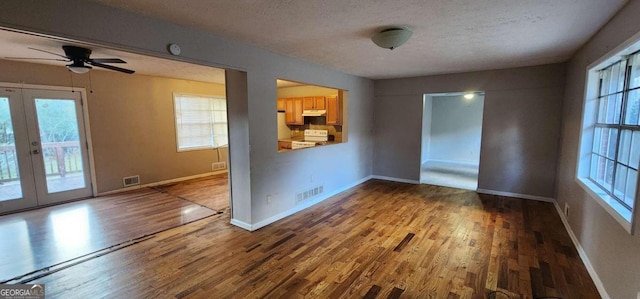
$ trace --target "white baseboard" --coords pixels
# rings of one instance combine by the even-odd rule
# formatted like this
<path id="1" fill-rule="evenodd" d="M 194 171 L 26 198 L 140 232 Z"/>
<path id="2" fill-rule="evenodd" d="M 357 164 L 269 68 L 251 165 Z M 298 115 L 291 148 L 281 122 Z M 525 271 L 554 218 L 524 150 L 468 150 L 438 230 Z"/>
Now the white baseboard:
<path id="1" fill-rule="evenodd" d="M 541 201 L 554 203 L 556 202 L 554 198 L 539 196 L 523 194 L 507 192 L 491 190 L 483 189 L 477 189 L 476 192 L 485 194 L 501 196 L 510 197 L 520 198 L 525 199 Z"/>
<path id="2" fill-rule="evenodd" d="M 606 291 L 604 285 L 600 279 L 583 248 L 579 242 L 575 234 L 572 230 L 562 210 L 557 202 L 554 202 L 554 205 L 572 241 L 578 252 L 580 257 L 593 281 L 600 295 L 604 299 L 610 299 L 610 297 Z"/>
<path id="3" fill-rule="evenodd" d="M 373 175 L 369 178 L 397 182 L 413 184 L 420 184 L 420 182 L 416 180 L 412 180 L 397 178 L 385 176 Z"/>
<path id="4" fill-rule="evenodd" d="M 429 162 L 443 163 L 450 164 L 465 166 L 472 166 L 479 167 L 479 162 L 466 161 L 450 160 L 432 159 L 428 159 L 425 161 L 421 163 L 423 164 Z"/>
<path id="5" fill-rule="evenodd" d="M 290 209 L 277 214 L 273 216 L 253 224 L 249 224 L 238 220 L 232 219 L 230 223 L 239 227 L 250 231 L 254 231 L 284 218 L 291 215 L 310 207 L 327 199 L 338 194 L 363 183 L 371 179 L 373 177 L 369 176 L 350 184 L 337 189 L 319 198 L 301 203 Z"/>
<path id="6" fill-rule="evenodd" d="M 148 187 L 152 187 L 162 185 L 178 182 L 199 178 L 210 176 L 218 174 L 227 173 L 227 170 L 221 170 L 219 171 L 211 172 L 195 175 L 166 180 L 140 185 L 124 188 L 103 192 L 97 194 L 96 196 L 102 196 L 115 194 L 130 191 Z"/>
<path id="7" fill-rule="evenodd" d="M 252 231 L 251 227 L 252 227 L 251 225 L 245 222 L 235 219 L 232 218 L 230 222 L 230 224 L 231 224 L 246 230 Z"/>

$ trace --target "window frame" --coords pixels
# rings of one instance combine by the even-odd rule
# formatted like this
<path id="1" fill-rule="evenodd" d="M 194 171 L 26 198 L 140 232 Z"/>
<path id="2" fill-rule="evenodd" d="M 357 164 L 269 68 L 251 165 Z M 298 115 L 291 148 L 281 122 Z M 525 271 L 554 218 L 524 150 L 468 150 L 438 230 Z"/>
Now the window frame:
<path id="1" fill-rule="evenodd" d="M 184 152 L 215 149 L 228 146 L 228 110 L 226 97 L 222 96 L 179 92 L 173 92 L 173 112 L 174 117 L 176 148 L 177 152 Z M 177 103 L 180 96 L 185 97 L 191 97 L 204 98 L 214 100 L 220 100 L 224 101 L 225 107 L 224 113 L 226 117 L 226 121 L 224 122 L 215 121 L 214 116 L 209 124 L 211 129 L 210 136 L 211 144 L 202 146 L 188 147 L 180 148 L 180 137 L 179 128 L 180 124 L 178 120 L 178 108 Z M 220 135 L 222 134 L 216 134 L 214 127 L 221 124 L 225 124 L 224 136 L 226 136 L 227 142 L 226 144 L 216 144 L 216 136 Z M 220 111 L 211 107 L 212 114 L 215 111 Z"/>
<path id="2" fill-rule="evenodd" d="M 599 71 L 615 64 L 629 56 L 640 51 L 640 32 L 586 67 L 586 69 L 582 115 L 582 119 L 579 138 L 576 175 L 575 179 L 578 184 L 588 195 L 608 212 L 628 233 L 633 234 L 636 220 L 639 213 L 640 174 L 637 178 L 633 205 L 630 211 L 603 188 L 594 182 L 590 177 L 593 142 L 598 115 L 598 106 L 600 94 L 600 75 Z M 622 93 L 624 102 L 629 92 L 629 74 L 625 73 L 625 82 Z M 624 105 L 617 127 L 622 130 L 628 125 L 624 124 L 625 110 Z M 617 137 L 615 155 L 613 159 L 615 168 L 617 161 L 619 150 L 620 137 Z M 615 176 L 612 180 L 612 188 L 616 189 L 614 185 Z M 640 63 L 640 53 L 639 55 L 635 62 Z M 619 135 L 623 133 L 620 129 Z"/>

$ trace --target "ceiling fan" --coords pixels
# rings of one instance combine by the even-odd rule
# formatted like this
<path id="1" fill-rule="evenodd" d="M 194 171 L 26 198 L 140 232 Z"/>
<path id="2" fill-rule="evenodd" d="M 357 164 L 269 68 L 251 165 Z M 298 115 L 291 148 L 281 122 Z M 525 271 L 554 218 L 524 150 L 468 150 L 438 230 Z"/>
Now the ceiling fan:
<path id="1" fill-rule="evenodd" d="M 9 57 L 4 58 L 11 59 L 40 60 L 53 60 L 57 61 L 72 62 L 66 66 L 69 70 L 75 73 L 82 74 L 88 72 L 94 66 L 112 70 L 129 74 L 133 74 L 135 71 L 106 64 L 107 63 L 127 63 L 123 60 L 118 58 L 90 58 L 91 53 L 90 49 L 74 46 L 62 46 L 65 55 L 29 47 L 29 49 L 38 51 L 62 57 L 64 59 L 44 58 Z"/>

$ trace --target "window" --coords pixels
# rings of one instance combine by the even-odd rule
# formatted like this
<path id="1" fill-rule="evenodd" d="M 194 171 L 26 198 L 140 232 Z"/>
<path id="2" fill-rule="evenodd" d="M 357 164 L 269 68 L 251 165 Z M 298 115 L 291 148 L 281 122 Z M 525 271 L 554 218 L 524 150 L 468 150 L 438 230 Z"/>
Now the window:
<path id="1" fill-rule="evenodd" d="M 227 126 L 226 99 L 217 97 L 183 94 L 175 93 L 174 100 L 176 125 L 177 145 L 178 151 L 184 151 L 215 148 L 228 145 Z"/>
<path id="2" fill-rule="evenodd" d="M 579 162 L 578 179 L 582 184 L 627 230 L 631 233 L 633 211 L 636 199 L 640 153 L 640 53 L 636 52 L 628 55 L 619 55 L 591 69 L 589 73 L 581 147 L 581 158 Z"/>

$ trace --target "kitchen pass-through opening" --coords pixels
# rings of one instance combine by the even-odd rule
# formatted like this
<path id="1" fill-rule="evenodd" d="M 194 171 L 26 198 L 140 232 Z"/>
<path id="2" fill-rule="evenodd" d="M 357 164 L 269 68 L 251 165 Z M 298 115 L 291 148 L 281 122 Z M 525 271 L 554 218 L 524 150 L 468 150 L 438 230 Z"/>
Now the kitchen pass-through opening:
<path id="1" fill-rule="evenodd" d="M 420 179 L 421 184 L 427 184 L 473 190 L 477 190 L 483 115 L 484 97 L 484 92 L 457 92 L 454 93 L 425 94 L 423 100 L 423 107 Z"/>

